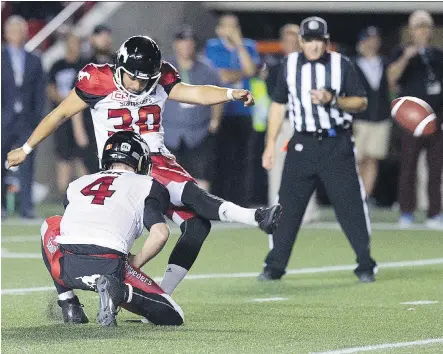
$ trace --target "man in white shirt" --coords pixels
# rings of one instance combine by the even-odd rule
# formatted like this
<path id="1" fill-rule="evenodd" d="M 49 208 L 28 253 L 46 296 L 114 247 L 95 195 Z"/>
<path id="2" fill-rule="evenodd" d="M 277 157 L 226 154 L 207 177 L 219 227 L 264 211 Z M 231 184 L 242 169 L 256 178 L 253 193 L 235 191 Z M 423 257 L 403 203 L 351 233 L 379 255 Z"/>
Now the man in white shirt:
<path id="1" fill-rule="evenodd" d="M 387 61 L 379 53 L 381 42 L 379 30 L 372 26 L 365 29 L 360 33 L 359 40 L 357 47 L 359 54 L 355 61 L 357 70 L 359 74 L 361 81 L 365 87 L 368 99 L 368 108 L 363 112 L 354 115 L 353 130 L 357 152 L 357 161 L 359 166 L 359 170 L 368 196 L 372 195 L 378 172 L 378 161 L 386 158 L 388 152 L 390 132 L 391 127 L 389 89 L 386 72 L 387 68 Z"/>

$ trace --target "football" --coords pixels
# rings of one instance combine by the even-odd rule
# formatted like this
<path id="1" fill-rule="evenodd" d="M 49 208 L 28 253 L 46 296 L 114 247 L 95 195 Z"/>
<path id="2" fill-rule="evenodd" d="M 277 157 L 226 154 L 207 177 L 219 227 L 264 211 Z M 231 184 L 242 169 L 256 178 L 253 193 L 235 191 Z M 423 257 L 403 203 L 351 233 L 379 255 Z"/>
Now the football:
<path id="1" fill-rule="evenodd" d="M 400 125 L 416 137 L 424 136 L 432 134 L 436 132 L 438 127 L 437 122 L 436 115 L 428 103 L 421 99 L 414 97 L 407 96 L 403 97 L 400 97 L 392 101 L 391 106 L 391 115 Z"/>

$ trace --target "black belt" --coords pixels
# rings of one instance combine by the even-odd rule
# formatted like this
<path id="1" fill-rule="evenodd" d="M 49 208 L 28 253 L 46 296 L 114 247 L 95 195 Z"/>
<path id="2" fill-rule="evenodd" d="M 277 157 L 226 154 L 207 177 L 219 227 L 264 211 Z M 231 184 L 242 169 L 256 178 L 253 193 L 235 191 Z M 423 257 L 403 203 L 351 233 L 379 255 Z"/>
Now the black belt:
<path id="1" fill-rule="evenodd" d="M 333 128 L 327 129 L 319 129 L 313 132 L 304 131 L 302 132 L 296 131 L 296 133 L 300 133 L 299 134 L 312 136 L 319 140 L 321 140 L 324 138 L 336 137 L 340 134 L 351 131 L 351 126 L 350 124 L 345 127 L 343 126 L 337 126 Z"/>

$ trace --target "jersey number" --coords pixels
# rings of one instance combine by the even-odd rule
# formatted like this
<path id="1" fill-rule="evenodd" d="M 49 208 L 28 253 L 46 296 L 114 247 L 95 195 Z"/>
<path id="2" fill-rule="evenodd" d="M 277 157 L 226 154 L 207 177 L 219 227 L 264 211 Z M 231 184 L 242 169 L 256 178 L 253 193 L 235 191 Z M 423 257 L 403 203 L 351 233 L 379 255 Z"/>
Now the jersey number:
<path id="1" fill-rule="evenodd" d="M 106 176 L 100 178 L 83 188 L 80 192 L 85 196 L 94 196 L 91 202 L 93 204 L 104 205 L 104 199 L 112 196 L 115 192 L 115 190 L 109 190 L 109 188 L 113 183 L 118 176 Z M 98 189 L 92 189 L 93 187 L 99 185 Z"/>
<path id="2" fill-rule="evenodd" d="M 153 105 L 149 106 L 145 106 L 140 108 L 137 113 L 138 119 L 135 123 L 139 128 L 139 133 L 142 134 L 146 133 L 149 131 L 159 131 L 160 123 L 160 114 L 161 110 L 158 105 Z M 131 111 L 127 108 L 122 108 L 118 109 L 108 109 L 108 119 L 115 118 L 122 118 L 122 125 L 114 125 L 114 129 L 119 130 L 134 131 L 132 126 L 134 118 L 131 115 Z M 109 131 L 108 136 L 115 134 Z"/>

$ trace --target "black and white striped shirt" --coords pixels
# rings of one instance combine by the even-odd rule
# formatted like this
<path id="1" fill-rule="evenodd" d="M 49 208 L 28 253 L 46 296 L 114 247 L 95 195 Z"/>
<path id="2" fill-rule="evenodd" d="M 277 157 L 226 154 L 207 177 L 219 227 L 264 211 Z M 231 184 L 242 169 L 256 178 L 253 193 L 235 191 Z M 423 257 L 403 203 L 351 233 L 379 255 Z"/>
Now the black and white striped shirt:
<path id="1" fill-rule="evenodd" d="M 365 88 L 361 83 L 354 65 L 347 57 L 335 52 L 327 52 L 319 59 L 315 61 L 308 61 L 303 53 L 295 52 L 288 55 L 283 61 L 279 72 L 275 89 L 271 97 L 274 102 L 288 105 L 289 117 L 295 129 L 300 132 L 312 132 L 322 129 L 328 129 L 343 125 L 345 121 L 352 121 L 352 115 L 337 108 L 333 108 L 328 105 L 318 105 L 312 104 L 310 90 L 325 88 L 334 90 L 338 96 L 349 96 L 366 97 Z"/>

